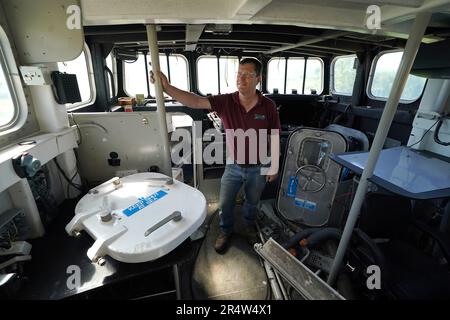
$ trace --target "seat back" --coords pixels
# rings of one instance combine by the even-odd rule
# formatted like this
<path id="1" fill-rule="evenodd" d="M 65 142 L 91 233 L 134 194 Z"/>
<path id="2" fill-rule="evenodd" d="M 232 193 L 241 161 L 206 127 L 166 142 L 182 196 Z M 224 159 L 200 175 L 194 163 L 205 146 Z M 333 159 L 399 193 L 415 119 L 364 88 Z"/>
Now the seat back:
<path id="1" fill-rule="evenodd" d="M 388 297 L 399 299 L 448 299 L 450 295 L 450 273 L 440 263 L 408 241 L 407 233 L 414 224 L 413 222 L 411 200 L 395 195 L 376 193 L 368 193 L 362 208 L 359 226 L 371 239 L 365 237 L 363 233 L 356 233 L 363 242 L 354 252 L 359 255 L 365 247 L 369 246 L 372 252 L 373 262 L 381 267 L 382 284 Z M 387 238 L 392 241 L 379 243 L 372 241 L 378 238 Z"/>
<path id="2" fill-rule="evenodd" d="M 362 132 L 358 130 L 340 125 L 336 124 L 331 124 L 324 128 L 326 130 L 334 131 L 339 133 L 343 135 L 347 141 L 349 147 L 349 151 L 369 151 L 369 141 L 366 135 Z"/>

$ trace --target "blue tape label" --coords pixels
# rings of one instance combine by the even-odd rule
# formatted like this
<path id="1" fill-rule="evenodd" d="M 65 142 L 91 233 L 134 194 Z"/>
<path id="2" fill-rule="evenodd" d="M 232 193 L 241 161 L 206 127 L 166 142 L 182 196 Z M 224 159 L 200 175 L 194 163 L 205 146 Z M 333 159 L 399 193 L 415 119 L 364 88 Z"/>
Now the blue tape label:
<path id="1" fill-rule="evenodd" d="M 294 202 L 297 207 L 302 208 L 305 206 L 305 201 L 304 199 L 296 198 L 295 198 Z"/>
<path id="2" fill-rule="evenodd" d="M 314 202 L 309 201 L 305 201 L 304 208 L 311 211 L 316 211 L 317 207 L 317 204 Z"/>
<path id="3" fill-rule="evenodd" d="M 138 202 L 130 206 L 122 211 L 128 217 L 143 209 L 149 205 L 167 195 L 167 192 L 161 190 L 147 197 L 146 198 L 140 197 Z"/>
<path id="4" fill-rule="evenodd" d="M 287 194 L 288 197 L 295 197 L 296 193 L 298 178 L 297 180 L 294 176 L 290 176 L 288 183 L 288 187 Z"/>

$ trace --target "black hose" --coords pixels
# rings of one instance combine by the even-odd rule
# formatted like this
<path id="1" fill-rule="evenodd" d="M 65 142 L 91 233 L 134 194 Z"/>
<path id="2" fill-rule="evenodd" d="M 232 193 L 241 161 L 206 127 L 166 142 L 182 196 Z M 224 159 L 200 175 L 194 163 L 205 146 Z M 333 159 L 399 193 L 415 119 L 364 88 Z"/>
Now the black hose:
<path id="1" fill-rule="evenodd" d="M 78 185 L 73 183 L 73 179 L 75 176 L 70 179 L 67 176 L 64 171 L 60 166 L 56 158 L 53 158 L 54 161 L 58 169 L 68 183 L 70 185 L 76 189 L 83 193 L 82 186 Z M 78 173 L 77 171 L 75 175 Z"/>
<path id="2" fill-rule="evenodd" d="M 313 233 L 317 231 L 323 229 L 321 228 L 309 228 L 300 231 L 297 233 L 290 239 L 283 244 L 283 248 L 288 249 L 294 247 L 300 241 L 303 239 L 307 238 L 309 236 Z"/>
<path id="3" fill-rule="evenodd" d="M 322 228 L 311 234 L 307 239 L 307 245 L 308 249 L 311 249 L 315 247 L 324 241 L 329 239 L 333 239 L 340 240 L 342 235 L 342 231 L 336 228 Z"/>
<path id="4" fill-rule="evenodd" d="M 444 116 L 439 119 L 439 120 L 436 128 L 434 132 L 434 141 L 439 144 L 445 146 L 450 146 L 450 141 L 448 142 L 441 141 L 439 138 L 439 132 L 443 122 L 444 118 L 448 118 L 445 116 Z"/>
<path id="5" fill-rule="evenodd" d="M 354 232 L 364 243 L 369 249 L 372 252 L 374 260 L 375 260 L 375 264 L 378 265 L 383 272 L 382 282 L 383 282 L 387 281 L 390 277 L 389 270 L 388 270 L 386 261 L 383 254 L 378 246 L 365 232 L 358 228 L 354 228 Z"/>

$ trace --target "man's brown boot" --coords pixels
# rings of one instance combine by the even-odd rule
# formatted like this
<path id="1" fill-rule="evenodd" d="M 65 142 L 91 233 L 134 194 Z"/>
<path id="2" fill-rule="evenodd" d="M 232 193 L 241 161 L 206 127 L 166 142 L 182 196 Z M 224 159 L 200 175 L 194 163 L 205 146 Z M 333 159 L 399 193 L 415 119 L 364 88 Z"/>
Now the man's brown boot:
<path id="1" fill-rule="evenodd" d="M 228 243 L 231 237 L 231 233 L 227 234 L 222 231 L 219 231 L 219 234 L 217 238 L 215 243 L 214 248 L 217 253 L 221 254 L 225 253 L 226 249 L 227 249 Z"/>

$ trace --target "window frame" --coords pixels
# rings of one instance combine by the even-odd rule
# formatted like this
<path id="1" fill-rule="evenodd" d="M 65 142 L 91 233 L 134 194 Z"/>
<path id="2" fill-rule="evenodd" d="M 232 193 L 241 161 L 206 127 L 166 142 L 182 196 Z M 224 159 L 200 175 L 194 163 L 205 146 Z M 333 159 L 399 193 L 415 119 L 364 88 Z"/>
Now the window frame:
<path id="1" fill-rule="evenodd" d="M 113 51 L 112 49 L 109 55 L 111 55 L 111 59 L 112 69 L 111 71 L 113 75 L 114 87 L 112 91 L 113 95 L 113 97 L 111 98 L 117 97 L 118 93 L 118 86 L 117 65 L 117 61 Z M 108 58 L 105 58 L 105 65 L 107 65 L 106 60 Z M 108 93 L 109 95 L 109 92 Z"/>
<path id="2" fill-rule="evenodd" d="M 127 96 L 128 97 L 134 97 L 134 95 L 129 95 L 131 94 L 127 91 L 126 82 L 126 74 L 125 65 L 129 62 L 122 60 L 122 87 L 123 91 Z M 137 52 L 137 57 L 136 61 L 129 63 L 135 63 L 139 58 L 139 54 L 141 54 L 144 60 L 144 65 L 145 63 L 145 54 L 147 53 L 141 52 Z M 148 97 L 151 97 L 149 92 L 148 93 Z M 148 79 L 148 77 L 146 74 L 146 79 Z M 145 65 L 144 66 L 145 68 Z M 150 69 L 149 70 L 150 72 Z M 149 91 L 149 88 L 148 90 Z"/>
<path id="3" fill-rule="evenodd" d="M 325 86 L 323 85 L 325 84 L 324 73 L 325 65 L 323 59 L 322 59 L 318 57 L 308 57 L 305 62 L 306 62 L 306 69 L 304 70 L 307 70 L 307 64 L 308 60 L 317 60 L 320 62 L 321 66 L 321 84 L 322 86 L 321 91 L 316 93 L 316 95 L 320 95 L 323 93 L 324 89 Z M 304 81 L 306 84 L 306 71 L 304 77 Z M 302 95 L 311 95 L 313 94 L 308 94 L 302 93 Z"/>
<path id="4" fill-rule="evenodd" d="M 80 102 L 72 104 L 65 104 L 67 111 L 73 111 L 94 103 L 95 103 L 96 97 L 96 91 L 94 75 L 91 54 L 88 45 L 84 43 L 82 52 L 84 52 L 85 57 L 88 76 L 90 91 L 90 97 L 88 101 L 84 102 Z M 72 60 L 70 61 L 72 61 L 76 59 L 76 58 Z M 81 56 L 81 51 L 80 54 Z"/>
<path id="5" fill-rule="evenodd" d="M 183 54 L 173 53 L 168 56 L 174 56 L 181 57 L 186 63 L 187 88 L 187 91 L 190 91 L 191 84 L 190 81 L 189 62 L 187 58 Z M 127 93 L 126 82 L 126 73 L 125 68 L 126 62 L 122 62 L 122 88 L 124 93 L 129 97 L 135 97 L 128 92 Z M 147 62 L 150 62 L 151 60 L 150 52 L 138 52 L 138 55 L 142 54 L 145 61 L 145 55 L 147 55 Z M 159 59 L 167 59 L 167 54 L 159 52 Z M 155 99 L 156 97 L 151 95 L 150 88 L 149 86 L 148 91 L 148 97 L 151 99 Z M 164 100 L 172 100 L 172 98 L 164 93 Z M 150 80 L 148 74 L 145 75 L 148 82 Z M 149 72 L 152 70 L 151 67 L 147 67 Z M 166 74 L 167 78 L 169 79 L 169 74 Z M 170 66 L 167 67 L 170 73 Z"/>
<path id="6" fill-rule="evenodd" d="M 219 54 L 218 59 L 219 60 L 218 67 L 218 76 L 219 74 L 218 80 L 219 86 L 218 86 L 220 93 L 217 94 L 228 94 L 231 92 L 226 93 L 222 93 L 221 86 L 220 84 L 222 79 L 224 79 L 220 71 L 220 60 L 221 58 L 228 59 L 236 59 L 237 61 L 237 65 L 239 68 L 239 64 L 242 59 L 242 57 L 240 60 L 239 56 L 235 55 L 224 55 L 220 56 Z M 235 85 L 236 83 L 237 78 L 235 76 Z M 238 70 L 233 71 L 236 73 Z M 198 73 L 198 68 L 197 70 L 197 75 Z M 198 85 L 198 81 L 197 80 L 197 85 Z M 236 91 L 232 91 L 235 92 L 237 92 Z M 235 89 L 237 90 L 237 88 Z M 260 82 L 261 84 L 261 81 Z"/>
<path id="7" fill-rule="evenodd" d="M 14 114 L 12 120 L 0 127 L 0 136 L 8 134 L 18 130 L 25 124 L 28 113 L 28 106 L 22 84 L 22 81 L 15 61 L 10 42 L 2 26 L 0 26 L 0 62 L 2 66 L 5 78 L 14 108 Z"/>
<path id="8" fill-rule="evenodd" d="M 198 63 L 199 59 L 207 57 L 213 57 L 219 60 L 219 65 L 217 70 L 218 72 L 218 80 L 217 78 L 219 91 L 221 91 L 220 88 L 220 82 L 219 78 L 221 78 L 220 69 L 220 59 L 223 58 L 227 59 L 232 58 L 236 58 L 238 61 L 238 67 L 241 61 L 246 58 L 255 58 L 251 56 L 226 55 L 222 55 L 202 54 L 196 58 L 195 65 L 197 76 L 196 84 L 197 86 L 197 93 L 205 97 L 208 95 L 204 93 L 200 90 L 199 85 L 199 78 L 200 80 L 198 69 Z M 258 89 L 261 93 L 262 91 L 263 82 L 262 80 L 263 74 L 261 74 L 261 80 L 257 86 L 257 91 Z M 228 93 L 224 93 L 221 92 L 216 94 L 230 94 Z M 212 93 L 211 93 L 213 95 L 217 95 Z M 237 69 L 236 72 L 238 71 Z"/>
<path id="9" fill-rule="evenodd" d="M 287 82 L 286 76 L 287 62 L 286 57 L 272 57 L 267 61 L 266 68 L 266 86 L 265 90 L 270 94 L 272 94 L 274 93 L 268 90 L 268 85 L 270 76 L 269 69 L 269 65 L 271 61 L 276 59 L 280 60 L 284 59 L 286 64 L 284 69 L 285 69 L 284 75 L 284 79 L 283 92 L 286 85 L 286 80 Z M 278 89 L 278 94 L 286 94 L 285 92 L 281 93 L 280 92 L 280 88 L 276 88 Z M 304 57 L 303 58 L 304 60 Z"/>
<path id="10" fill-rule="evenodd" d="M 378 53 L 375 57 L 372 62 L 371 67 L 369 74 L 368 81 L 366 88 L 366 93 L 369 98 L 376 101 L 382 101 L 386 102 L 389 97 L 389 93 L 387 98 L 374 96 L 371 92 L 371 90 L 376 69 L 376 66 L 381 56 L 388 53 L 402 52 L 405 50 L 399 49 L 394 49 L 392 50 L 385 50 Z M 417 101 L 422 97 L 426 87 L 428 80 L 428 78 L 424 78 L 427 80 L 425 82 L 421 93 L 416 99 L 412 100 L 406 100 L 401 98 L 399 99 L 399 103 L 406 104 L 411 104 Z M 409 73 L 408 78 L 410 74 Z"/>
<path id="11" fill-rule="evenodd" d="M 347 54 L 349 55 L 345 55 L 337 56 L 332 59 L 330 66 L 330 90 L 332 94 L 344 96 L 349 97 L 353 96 L 353 89 L 352 87 L 352 92 L 349 94 L 341 92 L 335 90 L 335 86 L 334 75 L 335 75 L 334 70 L 334 66 L 336 61 L 341 58 L 351 57 L 354 56 L 356 60 L 357 59 L 358 59 L 356 54 Z M 356 73 L 355 75 L 355 79 L 353 83 L 353 87 L 354 86 L 356 79 Z M 357 72 L 357 70 L 354 71 Z"/>
<path id="12" fill-rule="evenodd" d="M 325 65 L 323 59 L 322 59 L 318 57 L 291 56 L 286 59 L 286 57 L 272 57 L 267 63 L 267 69 L 266 86 L 265 90 L 271 94 L 273 93 L 268 90 L 268 84 L 270 76 L 269 69 L 269 65 L 272 60 L 277 59 L 284 59 L 286 62 L 285 71 L 284 75 L 285 83 L 283 88 L 283 90 L 286 85 L 287 78 L 288 62 L 291 59 L 303 59 L 305 62 L 305 71 L 303 77 L 303 89 L 305 86 L 306 78 L 306 74 L 307 64 L 308 60 L 317 60 L 320 62 L 321 66 L 321 84 L 322 86 L 321 91 L 316 93 L 316 95 L 321 95 L 323 92 L 325 88 L 324 87 L 325 82 L 324 75 L 324 71 Z M 303 93 L 296 93 L 299 95 L 312 95 L 311 93 L 307 93 L 301 92 Z M 280 93 L 280 92 L 277 94 L 293 94 L 291 93 Z"/>
<path id="13" fill-rule="evenodd" d="M 162 55 L 167 61 L 167 62 L 169 73 L 171 73 L 171 68 L 169 64 L 171 60 L 167 58 L 169 57 L 171 56 L 176 57 L 180 57 L 185 61 L 187 81 L 187 87 L 186 91 L 190 92 L 190 83 L 189 64 L 188 59 L 182 54 L 175 53 L 171 53 L 167 55 L 166 53 L 159 53 L 160 57 L 160 61 Z M 146 53 L 150 56 L 147 57 L 150 58 L 146 61 L 151 61 L 150 52 Z M 156 97 L 151 95 L 149 91 L 149 97 L 153 98 L 157 98 Z M 169 96 L 168 96 L 164 98 L 170 100 L 173 99 Z M 167 76 L 169 80 L 169 74 L 165 75 Z M 148 80 L 148 73 L 146 76 Z M 149 68 L 150 72 L 151 68 Z M 170 79 L 172 78 L 170 75 Z M 184 90 L 186 89 L 181 89 Z"/>
<path id="14" fill-rule="evenodd" d="M 220 56 L 207 54 L 204 54 L 197 57 L 195 62 L 196 74 L 197 75 L 196 84 L 198 93 L 203 96 L 206 97 L 208 93 L 205 93 L 201 91 L 199 83 L 200 76 L 199 71 L 198 63 L 200 59 L 204 59 L 205 58 L 209 59 L 211 56 L 211 58 L 215 58 L 216 62 L 217 72 L 218 76 L 217 81 L 218 92 L 216 93 L 211 93 L 211 95 L 217 95 L 221 94 L 220 91 L 220 79 L 219 81 L 220 75 Z M 237 56 L 224 56 L 226 57 L 237 58 L 239 63 L 239 57 Z"/>

